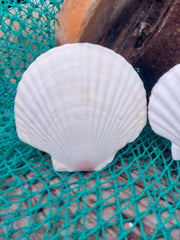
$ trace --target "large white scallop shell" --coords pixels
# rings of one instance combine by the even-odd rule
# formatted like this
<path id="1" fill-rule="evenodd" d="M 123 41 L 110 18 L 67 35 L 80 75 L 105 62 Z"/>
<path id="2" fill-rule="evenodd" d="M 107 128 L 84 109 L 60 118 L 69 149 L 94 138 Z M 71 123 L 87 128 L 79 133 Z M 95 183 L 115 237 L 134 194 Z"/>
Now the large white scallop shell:
<path id="1" fill-rule="evenodd" d="M 180 160 L 180 63 L 172 68 L 162 76 L 153 88 L 151 94 L 148 109 L 149 107 L 148 115 L 150 124 L 155 133 L 166 138 L 172 142 L 172 146 L 171 148 L 172 152 L 172 156 L 174 160 Z"/>
<path id="2" fill-rule="evenodd" d="M 135 140 L 145 125 L 147 116 L 146 96 L 143 84 L 138 75 L 130 64 L 122 57 L 113 51 L 98 45 L 83 43 L 77 43 L 75 44 L 69 44 L 54 48 L 37 58 L 24 73 L 22 79 L 19 84 L 15 101 L 15 118 L 18 136 L 23 141 L 33 146 L 50 154 L 52 158 L 52 162 L 55 170 L 62 171 L 91 170 L 98 170 L 104 167 L 108 163 L 112 161 L 117 151 L 128 143 Z"/>

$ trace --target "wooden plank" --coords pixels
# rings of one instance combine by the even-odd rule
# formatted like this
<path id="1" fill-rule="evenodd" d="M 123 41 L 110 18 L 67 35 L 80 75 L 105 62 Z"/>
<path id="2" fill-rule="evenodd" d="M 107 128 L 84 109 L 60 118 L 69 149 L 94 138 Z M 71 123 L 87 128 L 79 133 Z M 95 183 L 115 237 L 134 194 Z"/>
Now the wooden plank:
<path id="1" fill-rule="evenodd" d="M 73 234 L 75 226 L 73 220 L 78 211 L 76 230 L 81 232 L 85 229 L 90 232 L 95 227 L 99 232 L 99 239 L 109 238 L 113 240 L 119 237 L 118 223 L 120 231 L 133 229 L 128 236 L 129 239 L 138 240 L 142 235 L 139 223 L 132 229 L 134 223 L 133 219 L 135 219 L 137 214 L 141 219 L 142 226 L 146 235 L 152 236 L 156 229 L 157 223 L 157 218 L 155 214 L 160 210 L 151 209 L 151 213 L 145 214 L 149 208 L 150 200 L 154 203 L 157 200 L 152 196 L 143 195 L 144 188 L 145 184 L 150 184 L 142 181 L 135 182 L 135 186 L 129 183 L 125 173 L 119 175 L 117 173 L 110 173 L 108 169 L 100 173 L 99 184 L 97 187 L 97 178 L 95 172 L 93 177 L 91 172 L 86 172 L 82 180 L 78 174 L 74 174 L 65 181 L 65 185 L 67 189 L 62 195 L 62 181 L 57 175 L 47 183 L 49 173 L 47 168 L 44 175 L 41 172 L 41 181 L 37 181 L 30 185 L 31 181 L 35 175 L 34 171 L 30 171 L 19 179 L 20 186 L 15 189 L 10 190 L 8 196 L 10 208 L 9 209 L 9 218 L 12 218 L 19 206 L 16 202 L 22 198 L 22 194 L 25 192 L 21 186 L 21 182 L 27 180 L 23 185 L 25 189 L 29 187 L 29 193 L 34 193 L 46 188 L 45 185 L 49 188 L 50 195 L 46 192 L 40 202 L 41 193 L 35 195 L 22 202 L 20 209 L 23 210 L 22 217 L 30 207 L 35 209 L 39 202 L 44 205 L 38 212 L 37 217 L 32 213 L 32 220 L 27 216 L 12 223 L 15 230 L 32 224 L 35 219 L 37 224 L 43 221 L 45 217 L 54 214 L 62 216 L 62 219 L 57 221 L 55 232 L 62 228 L 66 221 L 64 217 L 67 213 L 73 217 L 68 217 L 69 224 L 59 235 L 64 236 L 67 230 L 69 234 Z M 166 209 L 161 214 L 162 222 L 166 221 L 170 214 L 167 207 L 167 202 L 162 198 L 157 201 L 157 206 Z M 46 222 L 40 229 L 31 233 L 30 239 L 40 239 L 46 232 L 48 225 Z M 15 177 L 12 176 L 4 181 L 5 186 L 1 189 L 5 192 L 10 187 L 12 182 L 15 182 Z M 61 196 L 62 202 L 58 207 L 56 202 L 48 204 L 48 199 L 51 194 L 51 198 Z M 173 229 L 171 239 L 177 240 L 180 233 L 179 229 Z M 167 228 L 177 223 L 175 219 L 171 217 L 166 224 Z M 139 175 L 138 169 L 131 172 L 132 179 L 138 179 Z M 135 190 L 134 197 L 140 196 L 141 197 L 131 204 L 132 194 L 132 188 Z M 100 213 L 104 222 L 104 227 L 98 229 Z M 19 231 L 8 239 L 17 239 L 24 231 Z M 52 219 L 49 231 L 49 238 L 53 230 L 53 225 L 54 221 Z M 166 195 L 170 205 L 173 205 L 172 196 Z M 153 165 L 148 169 L 148 173 L 154 173 Z M 166 179 L 161 180 L 163 187 L 167 186 Z M 86 239 L 95 239 L 97 235 L 93 234 Z M 180 222 L 180 211 L 178 208 L 176 214 Z M 0 211 L 1 215 L 6 213 L 6 207 Z M 0 234 L 5 233 L 5 227 L 0 229 Z M 98 208 L 95 207 L 98 201 L 102 202 Z M 118 186 L 119 189 L 115 189 L 115 182 L 120 184 Z M 0 224 L 1 226 L 5 218 L 0 218 Z M 158 188 L 158 183 L 152 186 Z M 96 198 L 101 195 L 101 200 Z M 54 185 L 51 190 L 49 186 Z M 83 209 L 85 209 L 86 214 L 83 213 Z M 113 226 L 108 226 L 108 224 L 114 224 Z M 172 177 L 176 180 L 176 175 Z M 70 205 L 66 205 L 68 200 Z M 120 212 L 119 216 L 116 212 Z M 57 209 L 60 209 L 58 214 Z M 177 193 L 174 194 L 178 197 Z M 151 193 L 149 188 L 149 194 Z"/>
<path id="2" fill-rule="evenodd" d="M 167 189 L 168 187 L 167 179 L 162 175 L 162 170 L 157 166 L 159 165 L 155 164 L 153 165 L 155 166 L 151 165 L 146 172 L 146 170 L 144 170 L 143 177 L 145 180 L 146 174 L 153 177 L 150 184 L 146 179 L 146 183 L 144 183 L 141 179 L 141 177 L 138 169 L 134 169 L 132 170 L 130 176 L 131 174 L 132 179 L 136 180 L 136 185 L 143 189 L 146 186 L 144 185 L 149 186 L 151 183 L 151 187 L 148 188 L 148 191 L 152 193 L 153 189 Z M 179 192 L 174 190 L 173 195 L 174 193 L 174 197 L 172 195 L 171 192 L 167 192 L 166 197 L 168 201 L 170 204 L 174 204 L 174 198 L 179 200 L 180 194 L 179 196 L 180 189 L 180 185 L 176 185 L 179 190 Z M 171 179 L 168 178 L 168 181 L 174 181 L 175 183 L 179 181 L 180 179 L 175 173 L 173 173 L 168 177 L 171 177 Z M 140 166 L 142 167 L 142 172 L 143 170 L 143 163 L 141 159 L 138 160 Z M 127 177 L 125 172 L 123 172 L 121 176 L 122 176 L 126 179 Z M 122 168 L 122 166 L 121 162 L 118 162 L 119 168 Z M 136 163 L 131 166 L 137 168 Z M 157 178 L 156 174 L 160 175 Z"/>

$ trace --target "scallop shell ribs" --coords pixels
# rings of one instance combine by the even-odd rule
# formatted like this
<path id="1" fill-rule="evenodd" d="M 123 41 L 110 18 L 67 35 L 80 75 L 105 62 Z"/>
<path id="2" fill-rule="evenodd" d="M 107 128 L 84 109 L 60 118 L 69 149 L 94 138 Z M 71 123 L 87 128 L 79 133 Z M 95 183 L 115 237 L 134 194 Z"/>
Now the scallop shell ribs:
<path id="1" fill-rule="evenodd" d="M 175 160 L 180 160 L 180 63 L 172 68 L 162 76 L 153 88 L 152 91 L 148 107 L 149 109 L 148 113 L 149 117 L 149 121 L 151 126 L 155 133 L 159 134 L 159 135 L 164 137 L 171 141 L 172 145 L 171 149 L 172 151 L 172 158 Z"/>
<path id="2" fill-rule="evenodd" d="M 131 65 L 122 57 L 111 50 L 98 45 L 86 43 L 75 43 L 56 47 L 38 57 L 29 67 L 24 73 L 18 86 L 17 93 L 15 100 L 15 117 L 17 132 L 20 139 L 30 145 L 51 155 L 54 169 L 58 171 L 80 171 L 99 170 L 112 161 L 117 151 L 129 143 L 136 139 L 146 123 L 146 116 L 147 112 L 146 101 L 146 96 L 143 83 L 138 75 Z"/>

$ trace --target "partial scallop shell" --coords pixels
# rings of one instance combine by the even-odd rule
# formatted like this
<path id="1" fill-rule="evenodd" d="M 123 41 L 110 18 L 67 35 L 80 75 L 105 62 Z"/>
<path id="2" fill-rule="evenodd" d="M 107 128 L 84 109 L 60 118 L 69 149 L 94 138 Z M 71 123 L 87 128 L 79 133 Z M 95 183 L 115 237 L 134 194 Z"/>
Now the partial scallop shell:
<path id="1" fill-rule="evenodd" d="M 74 44 L 69 44 L 54 48 L 37 58 L 29 67 L 23 75 L 22 79 L 19 84 L 15 101 L 15 118 L 18 136 L 21 140 L 33 146 L 50 154 L 52 158 L 52 162 L 55 170 L 60 171 L 93 170 L 99 170 L 112 161 L 117 151 L 128 143 L 136 139 L 146 123 L 147 111 L 145 90 L 142 82 L 138 75 L 130 64 L 122 57 L 111 50 L 97 45 L 85 43 L 78 43 Z"/>
<path id="2" fill-rule="evenodd" d="M 149 103 L 149 112 L 148 112 L 150 124 L 155 133 L 166 138 L 172 142 L 172 156 L 174 160 L 180 160 L 180 63 L 172 68 L 162 76 L 153 88 L 152 91 Z"/>

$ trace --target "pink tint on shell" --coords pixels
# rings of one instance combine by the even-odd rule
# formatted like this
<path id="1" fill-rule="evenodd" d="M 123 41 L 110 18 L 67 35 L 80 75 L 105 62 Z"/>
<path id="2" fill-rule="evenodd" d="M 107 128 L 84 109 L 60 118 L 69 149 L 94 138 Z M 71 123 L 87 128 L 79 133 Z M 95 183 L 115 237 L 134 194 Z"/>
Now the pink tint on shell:
<path id="1" fill-rule="evenodd" d="M 87 160 L 82 160 L 84 161 L 80 161 L 76 166 L 76 169 L 79 171 L 93 171 L 94 170 L 94 166 L 91 162 Z"/>

